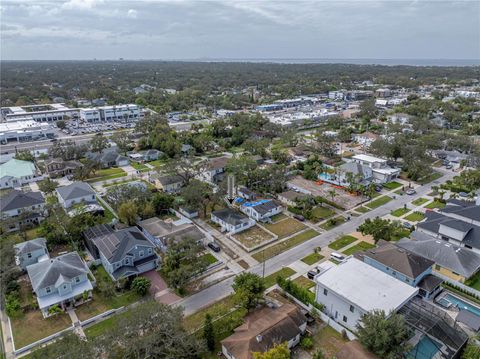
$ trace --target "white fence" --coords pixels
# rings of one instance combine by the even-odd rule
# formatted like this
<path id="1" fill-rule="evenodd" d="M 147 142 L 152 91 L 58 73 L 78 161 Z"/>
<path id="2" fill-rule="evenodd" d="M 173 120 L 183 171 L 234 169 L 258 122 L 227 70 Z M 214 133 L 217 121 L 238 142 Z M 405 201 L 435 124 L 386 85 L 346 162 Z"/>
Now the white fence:
<path id="1" fill-rule="evenodd" d="M 437 276 L 447 282 L 453 286 L 457 287 L 466 292 L 480 299 L 480 291 L 454 280 L 446 276 L 439 273 L 435 273 L 435 276 Z"/>

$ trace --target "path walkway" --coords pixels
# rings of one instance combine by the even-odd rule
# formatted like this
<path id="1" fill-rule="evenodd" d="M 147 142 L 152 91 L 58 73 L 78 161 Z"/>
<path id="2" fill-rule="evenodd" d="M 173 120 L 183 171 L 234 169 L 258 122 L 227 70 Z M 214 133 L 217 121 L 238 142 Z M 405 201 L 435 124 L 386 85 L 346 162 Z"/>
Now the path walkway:
<path id="1" fill-rule="evenodd" d="M 67 312 L 69 315 L 71 320 L 74 327 L 74 333 L 80 337 L 82 339 L 86 339 L 86 336 L 81 325 L 80 326 L 80 321 L 77 316 L 75 311 L 74 308 L 71 308 L 67 310 Z"/>

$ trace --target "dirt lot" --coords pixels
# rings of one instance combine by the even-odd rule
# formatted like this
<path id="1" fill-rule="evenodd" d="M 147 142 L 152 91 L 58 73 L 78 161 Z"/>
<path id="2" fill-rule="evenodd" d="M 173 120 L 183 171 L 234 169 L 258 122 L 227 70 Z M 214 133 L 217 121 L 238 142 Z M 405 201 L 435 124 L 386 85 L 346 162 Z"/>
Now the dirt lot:
<path id="1" fill-rule="evenodd" d="M 248 248 L 252 248 L 262 244 L 274 238 L 268 233 L 258 226 L 254 226 L 240 233 L 233 235 L 234 238 Z"/>
<path id="2" fill-rule="evenodd" d="M 304 229 L 305 225 L 295 219 L 286 217 L 286 218 L 272 224 L 264 224 L 264 227 L 277 235 L 281 239 L 298 232 Z"/>
<path id="3" fill-rule="evenodd" d="M 328 200 L 332 199 L 329 191 L 335 188 L 336 194 L 333 201 L 347 210 L 350 209 L 367 200 L 367 198 L 363 196 L 355 196 L 348 193 L 342 189 L 337 188 L 327 183 L 319 184 L 313 181 L 307 180 L 299 176 L 298 176 L 286 183 L 293 188 L 300 188 L 309 192 L 314 196 L 319 196 L 324 198 Z"/>

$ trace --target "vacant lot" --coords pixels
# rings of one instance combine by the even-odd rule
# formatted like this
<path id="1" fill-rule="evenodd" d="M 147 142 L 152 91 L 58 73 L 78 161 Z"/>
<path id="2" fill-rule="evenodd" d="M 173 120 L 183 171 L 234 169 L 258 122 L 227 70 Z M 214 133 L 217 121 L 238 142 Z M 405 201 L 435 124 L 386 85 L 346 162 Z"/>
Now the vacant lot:
<path id="1" fill-rule="evenodd" d="M 332 217 L 336 213 L 332 209 L 324 207 L 315 207 L 311 212 L 311 221 L 316 222 Z"/>
<path id="2" fill-rule="evenodd" d="M 275 234 L 281 239 L 296 233 L 305 228 L 305 225 L 298 221 L 292 218 L 287 218 L 272 224 L 264 224 L 264 227 Z"/>
<path id="3" fill-rule="evenodd" d="M 328 220 L 319 227 L 322 228 L 322 229 L 327 230 L 331 229 L 345 222 L 345 218 L 341 216 L 337 216 L 339 217 L 332 218 Z"/>
<path id="4" fill-rule="evenodd" d="M 391 212 L 391 216 L 392 215 L 396 217 L 400 217 L 409 212 L 411 210 L 407 208 L 399 208 Z"/>
<path id="5" fill-rule="evenodd" d="M 358 239 L 354 237 L 349 235 L 345 235 L 336 240 L 328 245 L 328 247 L 334 249 L 334 250 L 338 250 L 358 240 Z"/>
<path id="6" fill-rule="evenodd" d="M 263 244 L 274 238 L 271 235 L 258 226 L 254 226 L 240 233 L 233 235 L 233 239 L 234 238 L 241 243 L 247 248 L 250 249 Z"/>
<path id="7" fill-rule="evenodd" d="M 279 254 L 297 245 L 318 235 L 319 233 L 312 229 L 309 229 L 305 231 L 282 242 L 275 245 L 269 247 L 252 255 L 254 259 L 260 262 L 266 260 Z"/>
<path id="8" fill-rule="evenodd" d="M 280 270 L 275 272 L 268 276 L 264 278 L 265 286 L 267 289 L 275 284 L 278 277 L 285 278 L 283 279 L 287 278 L 296 273 L 295 270 L 292 269 L 288 267 L 285 267 Z"/>
<path id="9" fill-rule="evenodd" d="M 374 245 L 363 241 L 353 246 L 342 252 L 343 254 L 347 255 L 351 255 L 357 252 L 362 251 L 373 248 L 376 246 Z"/>
<path id="10" fill-rule="evenodd" d="M 324 258 L 324 256 L 318 253 L 315 252 L 303 258 L 302 259 L 303 262 L 309 265 L 311 265 L 317 262 L 318 262 Z"/>
<path id="11" fill-rule="evenodd" d="M 347 341 L 341 337 L 342 335 L 329 326 L 325 326 L 325 327 L 321 329 L 312 337 L 315 344 L 315 348 L 319 348 L 323 353 L 325 358 L 334 358 L 338 352 Z"/>
<path id="12" fill-rule="evenodd" d="M 371 209 L 374 209 L 383 205 L 387 203 L 392 200 L 392 198 L 387 196 L 382 196 L 366 204 L 367 207 Z"/>

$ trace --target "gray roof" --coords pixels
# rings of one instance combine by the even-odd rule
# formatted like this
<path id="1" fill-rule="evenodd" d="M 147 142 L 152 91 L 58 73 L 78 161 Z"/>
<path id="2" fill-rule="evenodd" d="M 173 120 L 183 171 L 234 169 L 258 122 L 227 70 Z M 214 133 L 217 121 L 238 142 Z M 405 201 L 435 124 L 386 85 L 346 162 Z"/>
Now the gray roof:
<path id="1" fill-rule="evenodd" d="M 13 190 L 5 196 L 1 198 L 0 205 L 0 211 L 6 211 L 28 207 L 45 203 L 45 201 L 41 192 L 24 192 L 17 190 Z"/>
<path id="2" fill-rule="evenodd" d="M 154 246 L 141 232 L 137 227 L 130 227 L 125 229 L 97 237 L 92 239 L 95 245 L 110 263 L 114 263 L 119 261 L 124 258 L 133 247 L 137 245 L 145 246 L 154 248 Z"/>
<path id="3" fill-rule="evenodd" d="M 448 242 L 418 231 L 414 231 L 410 236 L 416 240 L 410 240 L 405 238 L 396 243 L 400 247 L 408 250 L 433 261 L 437 264 L 453 271 L 467 278 L 476 273 L 480 268 L 480 254 L 466 248 L 454 245 Z"/>
<path id="4" fill-rule="evenodd" d="M 61 283 L 65 281 L 70 281 L 77 276 L 88 273 L 87 267 L 77 252 L 71 252 L 48 260 L 30 265 L 26 268 L 33 288 L 35 292 L 43 288 L 51 286 L 57 287 Z"/>
<path id="5" fill-rule="evenodd" d="M 89 195 L 96 194 L 92 188 L 89 184 L 82 182 L 75 182 L 67 186 L 61 187 L 56 188 L 57 193 L 65 200 L 75 199 L 81 197 Z"/>
<path id="6" fill-rule="evenodd" d="M 220 219 L 225 222 L 235 226 L 239 224 L 244 223 L 249 221 L 249 218 L 245 215 L 241 213 L 230 208 L 226 208 L 221 210 L 215 211 L 212 212 L 212 215 Z"/>
<path id="7" fill-rule="evenodd" d="M 453 215 L 462 217 L 466 220 L 475 220 L 480 221 L 480 205 L 476 205 L 475 202 L 466 201 L 458 200 L 449 200 L 446 207 L 438 211 L 446 215 Z"/>
<path id="8" fill-rule="evenodd" d="M 45 238 L 36 238 L 31 240 L 19 243 L 15 245 L 14 244 L 15 251 L 17 255 L 20 255 L 33 252 L 33 251 L 41 249 L 46 249 L 46 242 Z"/>
<path id="9" fill-rule="evenodd" d="M 164 175 L 166 176 L 161 176 L 156 179 L 164 186 L 177 183 L 182 183 L 184 182 L 184 178 L 179 175 Z"/>
<path id="10" fill-rule="evenodd" d="M 472 247 L 480 249 L 480 226 L 469 223 L 470 219 L 463 221 L 459 219 L 451 217 L 451 215 L 459 216 L 459 211 L 444 213 L 443 212 L 429 211 L 425 212 L 425 220 L 417 224 L 417 228 L 438 234 L 440 229 L 440 224 L 460 231 L 465 232 L 465 236 L 461 242 Z M 467 208 L 463 208 L 470 211 L 471 207 Z M 464 210 L 461 214 L 465 214 Z M 480 213 L 477 219 L 480 218 Z M 480 206 L 476 207 L 480 208 Z"/>
<path id="11" fill-rule="evenodd" d="M 477 332 L 480 330 L 480 317 L 472 312 L 466 309 L 460 309 L 459 313 L 456 318 L 456 321 L 462 323 L 466 325 L 470 328 Z"/>
<path id="12" fill-rule="evenodd" d="M 276 208 L 280 207 L 281 206 L 277 201 L 273 200 L 268 200 L 270 201 L 260 203 L 254 206 L 251 207 L 260 214 L 262 215 L 267 213 L 271 211 Z"/>
<path id="13" fill-rule="evenodd" d="M 348 173 L 352 173 L 354 175 L 359 175 L 363 177 L 370 176 L 371 172 L 368 167 L 356 162 L 351 161 L 353 162 L 348 162 L 341 165 L 339 168 L 342 172 Z"/>

